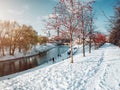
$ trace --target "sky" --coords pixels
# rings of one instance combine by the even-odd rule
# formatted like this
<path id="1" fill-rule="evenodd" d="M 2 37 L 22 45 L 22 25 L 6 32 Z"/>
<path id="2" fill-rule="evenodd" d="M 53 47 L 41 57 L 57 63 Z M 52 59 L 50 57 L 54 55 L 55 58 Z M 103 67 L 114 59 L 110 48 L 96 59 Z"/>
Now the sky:
<path id="1" fill-rule="evenodd" d="M 53 9 L 58 2 L 60 0 L 0 0 L 0 20 L 5 20 L 16 21 L 21 24 L 31 25 L 38 33 L 39 34 L 44 35 L 46 34 L 44 28 L 44 24 L 43 20 L 50 14 L 53 12 Z M 108 20 L 106 18 L 103 14 L 102 12 L 103 10 L 108 17 L 111 16 L 115 15 L 114 14 L 113 7 L 115 4 L 116 0 L 96 0 L 95 4 L 93 5 L 94 7 L 95 18 L 94 22 L 96 26 L 96 30 L 106 33 L 107 31 Z"/>

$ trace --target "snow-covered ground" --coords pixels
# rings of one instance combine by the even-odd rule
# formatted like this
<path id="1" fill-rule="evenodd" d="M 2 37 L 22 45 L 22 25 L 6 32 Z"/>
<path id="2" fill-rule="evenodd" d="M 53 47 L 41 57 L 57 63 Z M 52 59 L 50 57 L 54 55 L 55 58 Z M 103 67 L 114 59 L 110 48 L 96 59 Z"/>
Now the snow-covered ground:
<path id="1" fill-rule="evenodd" d="M 86 57 L 82 57 L 81 48 L 81 46 L 78 51 L 74 56 L 74 63 L 70 64 L 70 59 L 67 59 L 63 61 L 57 63 L 41 68 L 42 66 L 37 67 L 33 69 L 31 69 L 31 72 L 25 73 L 23 74 L 10 79 L 2 80 L 0 82 L 0 90 L 120 90 L 120 68 L 119 70 L 120 64 L 120 48 L 115 46 L 108 43 L 107 43 L 99 49 L 91 52 L 93 53 L 90 54 L 88 53 L 87 52 Z"/>
<path id="2" fill-rule="evenodd" d="M 39 45 L 38 45 L 30 50 L 25 54 L 22 52 L 21 53 L 17 51 L 16 51 L 14 56 L 12 55 L 8 55 L 0 57 L 0 61 L 5 60 L 9 60 L 22 57 L 25 56 L 23 57 L 28 56 L 30 56 L 36 54 L 40 52 L 43 52 L 55 47 L 56 46 L 50 43 L 45 43 L 47 44 Z"/>
<path id="3" fill-rule="evenodd" d="M 50 43 L 46 43 L 46 44 L 41 45 L 37 45 L 35 48 L 34 47 L 32 52 L 43 52 L 48 50 L 56 46 Z"/>

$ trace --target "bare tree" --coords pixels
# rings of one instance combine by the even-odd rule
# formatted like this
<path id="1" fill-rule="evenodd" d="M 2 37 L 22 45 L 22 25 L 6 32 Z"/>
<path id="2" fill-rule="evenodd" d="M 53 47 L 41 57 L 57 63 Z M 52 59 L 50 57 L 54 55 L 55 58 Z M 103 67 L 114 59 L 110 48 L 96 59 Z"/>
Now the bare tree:
<path id="1" fill-rule="evenodd" d="M 110 33 L 110 36 L 109 41 L 113 44 L 119 46 L 120 46 L 120 0 L 118 0 L 118 1 L 115 7 L 115 16 L 114 14 L 115 23 L 113 23 L 113 25 L 112 29 Z"/>
<path id="2" fill-rule="evenodd" d="M 69 37 L 70 41 L 70 47 L 71 51 L 70 55 L 71 59 L 71 63 L 73 63 L 73 51 L 72 53 L 73 49 L 72 51 L 73 42 L 73 38 L 77 38 L 79 35 L 77 34 L 75 33 L 79 31 L 79 34 L 83 33 L 82 34 L 83 44 L 83 54 L 85 57 L 85 39 L 86 35 L 85 28 L 88 26 L 86 26 L 88 18 L 87 20 L 87 13 L 89 10 L 89 8 L 91 4 L 90 2 L 86 3 L 81 2 L 78 0 L 60 0 L 60 1 L 56 6 L 54 9 L 54 13 L 52 15 L 50 19 L 52 20 L 48 22 L 50 23 L 47 25 L 51 27 L 52 25 L 52 29 L 54 29 L 58 31 L 59 28 L 59 32 L 62 33 L 67 33 L 65 34 Z"/>

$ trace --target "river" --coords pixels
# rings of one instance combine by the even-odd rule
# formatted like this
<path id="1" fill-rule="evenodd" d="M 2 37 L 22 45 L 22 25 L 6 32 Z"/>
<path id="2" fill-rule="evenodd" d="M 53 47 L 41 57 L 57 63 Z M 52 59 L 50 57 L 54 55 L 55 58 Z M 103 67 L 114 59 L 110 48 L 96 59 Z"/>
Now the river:
<path id="1" fill-rule="evenodd" d="M 55 60 L 58 56 L 59 55 L 60 55 L 64 53 L 68 50 L 69 47 L 68 46 L 60 45 L 62 46 L 57 46 L 47 51 L 42 54 L 42 52 L 40 55 L 38 54 L 34 56 L 25 57 L 19 58 L 17 58 L 13 60 L 12 59 L 10 60 L 0 62 L 0 76 L 2 76 L 9 75 L 14 73 L 23 71 L 31 68 L 36 67 L 45 63 L 49 61 L 50 61 L 50 59 L 54 58 Z"/>
<path id="2" fill-rule="evenodd" d="M 53 48 L 48 51 L 42 56 L 39 58 L 38 65 L 44 64 L 45 63 L 49 61 L 50 61 L 50 59 L 54 58 L 55 60 L 58 56 L 59 55 L 60 55 L 64 53 L 68 50 L 69 47 L 64 45 L 60 45 L 62 46 L 57 46 Z"/>

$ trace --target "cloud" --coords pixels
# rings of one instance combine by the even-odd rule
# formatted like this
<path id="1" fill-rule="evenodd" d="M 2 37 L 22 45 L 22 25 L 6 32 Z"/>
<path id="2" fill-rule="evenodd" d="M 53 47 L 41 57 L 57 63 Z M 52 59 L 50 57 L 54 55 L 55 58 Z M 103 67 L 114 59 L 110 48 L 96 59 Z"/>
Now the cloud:
<path id="1" fill-rule="evenodd" d="M 22 15 L 30 9 L 29 5 L 25 5 L 20 8 L 13 8 L 15 9 L 12 8 L 8 9 L 8 13 L 11 14 L 18 15 Z"/>
<path id="2" fill-rule="evenodd" d="M 13 9 L 8 9 L 8 13 L 13 14 L 20 15 L 24 13 L 24 11 L 22 9 L 21 11 L 19 10 L 20 11 Z"/>
<path id="3" fill-rule="evenodd" d="M 28 10 L 30 9 L 30 6 L 26 4 L 26 5 L 23 6 L 23 9 Z"/>
<path id="4" fill-rule="evenodd" d="M 36 22 L 35 23 L 43 26 L 45 24 L 45 20 L 49 19 L 48 18 L 47 14 L 46 16 L 37 16 L 36 18 Z"/>
<path id="5" fill-rule="evenodd" d="M 48 19 L 48 15 L 44 15 L 46 16 L 37 16 L 36 19 L 37 22 L 43 22 Z"/>

